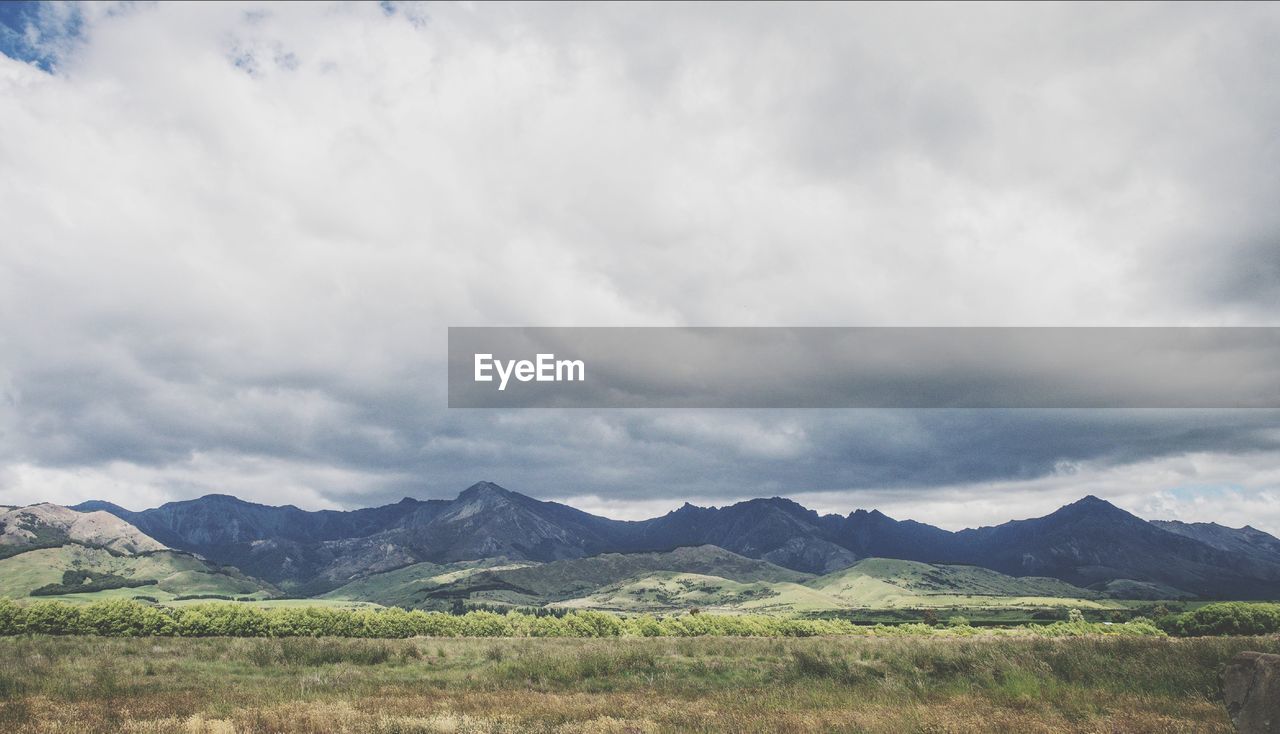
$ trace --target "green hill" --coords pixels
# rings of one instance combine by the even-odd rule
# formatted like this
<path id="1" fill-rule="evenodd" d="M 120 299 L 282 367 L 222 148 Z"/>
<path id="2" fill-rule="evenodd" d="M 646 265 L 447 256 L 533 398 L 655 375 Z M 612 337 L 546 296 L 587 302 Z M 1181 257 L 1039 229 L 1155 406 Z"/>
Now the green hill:
<path id="1" fill-rule="evenodd" d="M 711 573 L 652 572 L 610 584 L 580 596 L 558 602 L 554 606 L 600 609 L 627 612 L 663 612 L 697 607 L 720 612 L 792 613 L 852 610 L 911 609 L 964 607 L 991 608 L 1035 608 L 1058 607 L 1100 608 L 1116 605 L 1096 600 L 1099 594 L 1052 579 L 1011 577 L 985 569 L 967 566 L 943 566 L 887 559 L 866 559 L 849 568 L 817 578 L 794 580 L 730 579 Z"/>
<path id="2" fill-rule="evenodd" d="M 165 602 L 178 596 L 202 594 L 234 596 L 271 595 L 274 589 L 231 568 L 220 567 L 186 553 L 164 550 L 131 555 L 116 553 L 103 548 L 72 544 L 57 547 L 35 549 L 0 560 L 0 597 L 22 598 L 39 589 L 63 585 L 68 578 L 82 575 L 85 580 L 106 578 L 120 582 L 154 581 L 154 584 L 76 593 L 74 586 L 51 598 L 79 601 L 145 595 Z"/>
<path id="3" fill-rule="evenodd" d="M 801 582 L 811 579 L 811 575 L 786 569 L 764 561 L 749 559 L 718 547 L 707 545 L 681 548 L 661 553 L 606 554 L 585 558 L 558 561 L 524 568 L 478 574 L 469 579 L 469 583 L 500 582 L 521 591 L 552 601 L 573 598 L 625 580 L 660 572 L 712 576 L 741 583 L 768 582 Z"/>
<path id="4" fill-rule="evenodd" d="M 838 600 L 806 586 L 793 582 L 739 582 L 715 576 L 689 573 L 658 572 L 606 587 L 586 596 L 557 603 L 558 607 L 626 612 L 669 612 L 696 607 L 712 611 L 787 612 L 824 611 L 840 608 Z"/>
<path id="5" fill-rule="evenodd" d="M 360 579 L 327 594 L 323 598 L 367 601 L 413 607 L 436 608 L 452 604 L 455 599 L 496 604 L 541 606 L 550 603 L 589 596 L 606 587 L 657 573 L 703 575 L 741 584 L 786 582 L 797 584 L 812 579 L 811 575 L 789 570 L 764 561 L 749 559 L 714 546 L 699 546 L 658 553 L 611 554 L 539 564 L 528 562 L 513 563 L 491 562 L 489 567 L 478 567 L 476 563 L 445 566 L 418 564 Z"/>
<path id="6" fill-rule="evenodd" d="M 843 605 L 854 608 L 942 607 L 951 606 L 1072 606 L 1095 608 L 1110 605 L 1098 602 L 1100 594 L 1054 579 L 1038 577 L 1014 577 L 976 566 L 938 565 L 892 559 L 873 558 L 861 560 L 849 568 L 811 580 L 807 585 L 836 599 Z"/>
<path id="7" fill-rule="evenodd" d="M 1013 577 L 989 569 L 966 565 L 938 565 L 902 560 L 879 558 L 867 558 L 848 568 L 816 579 L 810 584 L 818 588 L 827 588 L 841 580 L 864 576 L 884 582 L 898 588 L 921 594 L 941 594 L 1091 598 L 1099 595 L 1057 579 L 1042 577 Z"/>
<path id="8" fill-rule="evenodd" d="M 510 562 L 503 559 L 442 565 L 421 563 L 355 580 L 321 598 L 337 601 L 358 601 L 418 608 L 447 608 L 458 602 L 519 606 L 552 606 L 634 612 L 668 612 L 696 607 L 721 611 L 795 613 L 847 610 L 973 607 L 1006 607 L 1029 608 L 1062 607 L 1098 608 L 1113 605 L 1098 593 L 1048 578 L 1017 578 L 974 566 L 947 566 L 878 558 L 865 559 L 844 570 L 818 577 L 747 558 L 714 546 L 697 546 L 660 553 L 609 554 L 544 563 Z"/>
<path id="9" fill-rule="evenodd" d="M 1166 585 L 1155 582 L 1136 581 L 1127 579 L 1117 579 L 1101 584 L 1096 584 L 1091 587 L 1105 596 L 1110 598 L 1132 600 L 1171 600 L 1192 598 L 1194 595 L 1182 590 Z"/>
<path id="10" fill-rule="evenodd" d="M 388 606 L 417 607 L 439 606 L 440 596 L 435 595 L 440 588 L 463 585 L 466 579 L 480 572 L 512 570 L 528 566 L 530 562 L 509 562 L 505 559 L 488 559 L 447 564 L 419 563 L 361 578 L 322 595 L 318 598 L 338 601 L 371 602 Z"/>

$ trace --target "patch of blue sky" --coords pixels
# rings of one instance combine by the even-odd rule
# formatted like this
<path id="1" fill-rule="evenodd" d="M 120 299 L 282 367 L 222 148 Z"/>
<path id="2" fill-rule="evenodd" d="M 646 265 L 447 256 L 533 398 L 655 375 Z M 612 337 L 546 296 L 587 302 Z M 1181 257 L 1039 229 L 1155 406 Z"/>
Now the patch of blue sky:
<path id="1" fill-rule="evenodd" d="M 1184 484 L 1167 490 L 1167 494 L 1179 500 L 1210 499 L 1218 499 L 1227 497 L 1233 494 L 1244 492 L 1244 486 L 1237 484 L 1207 483 L 1198 483 L 1196 484 Z"/>
<path id="2" fill-rule="evenodd" d="M 80 38 L 84 28 L 82 8 L 74 3 L 57 3 L 17 1 L 13 2 L 0 2 L 0 52 L 9 57 L 35 66 L 47 72 L 54 72 L 62 55 Z"/>

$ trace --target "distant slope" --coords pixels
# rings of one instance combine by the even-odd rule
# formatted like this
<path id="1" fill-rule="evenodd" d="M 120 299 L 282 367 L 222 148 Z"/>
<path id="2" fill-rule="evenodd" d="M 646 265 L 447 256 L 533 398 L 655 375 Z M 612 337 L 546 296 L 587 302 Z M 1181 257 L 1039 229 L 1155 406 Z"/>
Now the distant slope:
<path id="1" fill-rule="evenodd" d="M 494 557 L 543 561 L 579 558 L 611 550 L 613 534 L 623 532 L 626 523 L 598 517 L 558 503 L 540 501 L 505 489 L 489 482 L 481 482 L 465 490 L 441 512 L 427 523 L 405 526 L 402 530 L 385 535 L 413 548 L 427 560 L 442 562 Z"/>
<path id="2" fill-rule="evenodd" d="M 602 588 L 590 594 L 556 604 L 558 607 L 626 612 L 667 612 L 697 607 L 710 610 L 739 610 L 754 602 L 770 602 L 773 607 L 788 612 L 828 610 L 838 608 L 835 601 L 819 593 L 797 584 L 760 582 L 745 583 L 711 575 L 667 571 L 653 573 Z M 816 599 L 814 603 L 803 605 L 806 596 Z"/>
<path id="3" fill-rule="evenodd" d="M 1126 579 L 1114 579 L 1104 583 L 1096 584 L 1090 587 L 1110 598 L 1130 600 L 1173 600 L 1191 598 L 1195 596 L 1190 593 L 1158 582 L 1138 581 Z"/>
<path id="4" fill-rule="evenodd" d="M 499 562 L 491 568 L 419 564 L 355 581 L 327 594 L 326 598 L 371 601 L 386 604 L 438 607 L 459 599 L 475 602 L 540 605 L 591 594 L 604 587 L 630 579 L 663 572 L 714 576 L 737 583 L 770 582 L 802 582 L 812 577 L 764 561 L 749 559 L 713 546 L 702 546 L 661 553 L 612 554 L 540 564 L 525 562 Z"/>
<path id="5" fill-rule="evenodd" d="M 296 587 L 308 593 L 324 593 L 362 576 L 425 561 L 440 563 L 496 557 L 542 561 L 581 557 L 609 550 L 611 533 L 627 525 L 555 503 L 539 501 L 482 481 L 464 491 L 453 501 L 404 499 L 398 504 L 349 512 L 307 512 L 291 506 L 275 507 L 246 502 L 226 495 L 210 495 L 135 513 L 102 501 L 85 503 L 77 507 L 110 511 L 173 547 L 204 555 L 286 587 Z"/>
<path id="6" fill-rule="evenodd" d="M 258 578 L 287 586 L 320 581 L 314 586 L 323 591 L 340 585 L 353 575 L 405 565 L 420 559 L 405 549 L 365 544 L 362 539 L 401 525 L 426 522 L 443 508 L 448 502 L 405 499 L 393 505 L 350 511 L 305 511 L 292 506 L 269 506 L 244 501 L 231 496 L 215 494 L 137 512 L 104 502 L 85 502 L 75 509 L 100 509 L 118 516 L 171 547 L 202 555 L 224 564 L 233 565 Z M 354 558 L 359 570 L 349 569 Z"/>
<path id="7" fill-rule="evenodd" d="M 631 612 L 668 612 L 695 607 L 724 612 L 791 613 L 858 609 L 863 610 L 965 607 L 1043 607 L 1118 608 L 1115 603 L 1100 599 L 1099 594 L 1052 579 L 1018 579 L 980 568 L 930 565 L 916 562 L 875 558 L 864 560 L 847 569 L 799 583 L 792 581 L 762 580 L 731 580 L 716 575 L 665 571 L 646 574 L 603 586 L 590 593 L 558 602 L 553 606 Z"/>
<path id="8" fill-rule="evenodd" d="M 1164 530 L 1197 540 L 1220 550 L 1264 558 L 1280 564 L 1280 539 L 1269 534 L 1246 525 L 1240 529 L 1231 528 L 1214 523 L 1186 523 L 1179 521 L 1153 521 L 1152 524 Z"/>
<path id="9" fill-rule="evenodd" d="M 847 569 L 809 581 L 808 585 L 851 604 L 877 606 L 889 600 L 899 601 L 911 597 L 906 603 L 912 603 L 922 597 L 997 597 L 1095 599 L 1099 594 L 1052 578 L 1014 577 L 979 567 L 928 564 L 904 560 L 873 558 L 864 560 Z"/>
<path id="10" fill-rule="evenodd" d="M 60 547 L 35 549 L 0 560 L 0 596 L 14 598 L 24 597 L 40 587 L 62 583 L 66 571 L 105 574 L 134 581 L 151 580 L 157 584 L 130 589 L 85 594 L 81 597 L 86 600 L 107 594 L 111 596 L 142 594 L 164 599 L 179 595 L 214 594 L 233 596 L 272 594 L 274 590 L 230 568 L 219 567 L 186 553 L 164 550 L 132 555 L 115 553 L 103 548 L 68 544 Z"/>
<path id="11" fill-rule="evenodd" d="M 859 562 L 849 569 L 822 577 L 823 579 L 846 578 L 852 575 L 865 575 L 916 593 L 937 595 L 954 594 L 1002 596 L 1034 596 L 1080 598 L 1089 598 L 1098 595 L 1057 579 L 1046 577 L 1015 577 L 977 566 L 939 565 L 884 558 L 870 558 Z"/>
<path id="12" fill-rule="evenodd" d="M 655 550 L 693 545 L 714 545 L 751 558 L 761 558 L 792 569 L 813 573 L 824 573 L 848 566 L 858 559 L 858 555 L 840 543 L 842 533 L 841 520 L 836 516 L 822 516 L 790 500 L 776 497 L 746 501 L 722 508 L 703 508 L 688 504 L 663 516 L 629 526 L 627 535 L 618 542 L 635 550 Z"/>
<path id="13" fill-rule="evenodd" d="M 1051 576 L 1083 587 L 1123 579 L 1160 583 L 1206 597 L 1280 598 L 1280 565 L 1260 556 L 1221 550 L 1194 538 L 1165 530 L 1091 495 L 1041 518 L 1010 522 L 999 526 L 958 532 L 946 560 L 984 566 L 1007 574 Z"/>
<path id="14" fill-rule="evenodd" d="M 440 606 L 439 597 L 431 595 L 441 588 L 457 584 L 465 578 L 488 569 L 499 570 L 519 568 L 534 563 L 525 561 L 510 562 L 505 559 L 488 559 L 479 561 L 466 561 L 449 564 L 419 563 L 392 570 L 365 576 L 324 594 L 318 598 L 336 600 L 370 602 L 384 605 L 416 608 Z"/>
<path id="15" fill-rule="evenodd" d="M 712 575 L 740 583 L 789 581 L 798 583 L 812 577 L 764 561 L 749 559 L 713 545 L 675 549 L 664 553 L 606 554 L 582 559 L 566 560 L 525 568 L 476 574 L 468 579 L 466 583 L 483 583 L 494 580 L 525 590 L 550 601 L 569 598 L 626 579 L 657 572 Z"/>
<path id="16" fill-rule="evenodd" d="M 71 542 L 107 548 L 122 553 L 162 550 L 166 547 L 129 523 L 109 513 L 100 511 L 81 512 L 57 505 L 43 503 L 30 506 L 6 509 L 0 513 L 0 546 L 8 546 L 8 554 L 25 547 L 44 547 Z"/>

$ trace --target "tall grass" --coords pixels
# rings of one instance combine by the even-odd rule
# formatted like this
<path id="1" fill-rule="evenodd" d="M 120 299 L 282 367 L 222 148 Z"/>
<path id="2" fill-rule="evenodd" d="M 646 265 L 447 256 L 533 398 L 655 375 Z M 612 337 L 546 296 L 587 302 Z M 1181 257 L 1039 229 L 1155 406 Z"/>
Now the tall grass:
<path id="1" fill-rule="evenodd" d="M 1244 648 L 1280 653 L 1280 638 L 982 637 L 656 638 L 558 639 L 128 638 L 28 636 L 0 638 L 0 660 L 7 661 L 0 705 L 0 731 L 146 731 L 385 732 L 390 731 L 569 732 L 978 731 L 1230 731 L 1217 696 L 1217 678 L 1223 664 Z"/>

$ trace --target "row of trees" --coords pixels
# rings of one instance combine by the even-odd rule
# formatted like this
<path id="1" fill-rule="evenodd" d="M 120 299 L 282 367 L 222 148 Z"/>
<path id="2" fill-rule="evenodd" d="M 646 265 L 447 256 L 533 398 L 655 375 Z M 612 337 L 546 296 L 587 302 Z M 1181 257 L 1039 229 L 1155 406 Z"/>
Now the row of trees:
<path id="1" fill-rule="evenodd" d="M 165 607 L 133 600 L 111 600 L 78 605 L 57 601 L 22 603 L 0 599 L 0 635 L 41 634 L 88 634 L 111 636 L 355 637 L 360 638 L 455 637 L 660 637 L 727 636 L 800 637 L 835 635 L 909 636 L 920 635 L 1033 634 L 1047 636 L 1067 636 L 1091 634 L 1162 635 L 1161 631 L 1143 619 L 1116 626 L 1085 622 L 1081 617 L 1051 625 L 1005 630 L 978 630 L 963 623 L 937 628 L 923 624 L 860 626 L 843 619 L 801 619 L 756 615 L 685 614 L 674 616 L 623 616 L 597 611 L 571 611 L 559 616 L 511 612 L 471 611 L 461 615 L 394 608 L 368 608 L 356 609 L 298 606 L 262 607 L 239 603 L 207 603 Z"/>

